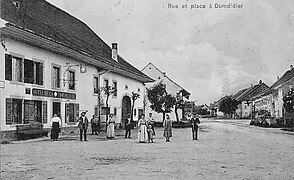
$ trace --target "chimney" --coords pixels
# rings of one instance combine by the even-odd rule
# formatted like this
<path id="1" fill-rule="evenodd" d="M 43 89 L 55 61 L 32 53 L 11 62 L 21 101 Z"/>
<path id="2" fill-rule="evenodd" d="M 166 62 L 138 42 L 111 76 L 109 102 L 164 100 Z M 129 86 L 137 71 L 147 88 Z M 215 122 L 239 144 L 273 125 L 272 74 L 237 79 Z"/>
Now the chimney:
<path id="1" fill-rule="evenodd" d="M 118 61 L 118 47 L 117 49 L 118 44 L 116 43 L 112 43 L 112 59 L 115 59 L 113 60 Z"/>
<path id="2" fill-rule="evenodd" d="M 279 76 L 277 76 L 277 80 L 279 80 Z"/>
<path id="3" fill-rule="evenodd" d="M 293 68 L 293 65 L 290 65 L 290 70 L 294 69 Z"/>
<path id="4" fill-rule="evenodd" d="M 260 79 L 259 84 L 262 84 L 262 80 L 261 81 Z"/>

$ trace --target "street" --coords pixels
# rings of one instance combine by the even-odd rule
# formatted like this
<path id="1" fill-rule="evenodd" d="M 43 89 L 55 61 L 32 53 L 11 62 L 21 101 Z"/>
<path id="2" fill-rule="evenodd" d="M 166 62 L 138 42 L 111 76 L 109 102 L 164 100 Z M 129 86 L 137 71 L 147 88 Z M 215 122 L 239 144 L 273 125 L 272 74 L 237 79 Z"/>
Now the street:
<path id="1" fill-rule="evenodd" d="M 19 141 L 12 142 L 9 144 L 1 144 L 1 179 L 34 179 L 38 180 L 43 179 L 241 179 L 274 179 L 294 179 L 294 132 L 286 132 L 279 129 L 263 128 L 249 125 L 250 120 L 208 120 L 202 119 L 200 125 L 199 140 L 193 141 L 190 128 L 180 129 L 173 129 L 173 136 L 168 144 L 162 136 L 163 132 L 163 128 L 156 128 L 156 134 L 155 143 L 149 143 L 141 144 L 137 142 L 137 134 L 136 129 L 132 131 L 132 139 L 124 139 L 122 129 L 118 132 L 115 140 L 105 140 L 103 134 L 98 135 L 88 135 L 90 141 L 86 142 L 79 142 L 79 134 L 67 135 L 62 135 L 58 141 L 51 141 L 48 137 L 35 140 Z"/>

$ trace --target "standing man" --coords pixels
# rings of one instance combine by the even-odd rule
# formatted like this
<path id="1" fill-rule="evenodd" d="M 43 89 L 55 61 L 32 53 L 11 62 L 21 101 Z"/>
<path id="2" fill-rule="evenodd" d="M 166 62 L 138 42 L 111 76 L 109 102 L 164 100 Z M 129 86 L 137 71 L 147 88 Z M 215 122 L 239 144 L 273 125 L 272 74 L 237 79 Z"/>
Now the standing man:
<path id="1" fill-rule="evenodd" d="M 92 134 L 93 136 L 95 132 L 96 135 L 98 135 L 97 132 L 97 117 L 96 119 L 95 115 L 93 115 L 91 121 Z"/>
<path id="2" fill-rule="evenodd" d="M 131 116 L 128 112 L 127 117 L 125 120 L 125 132 L 126 130 L 125 134 L 125 138 L 131 138 L 131 131 L 132 127 Z"/>
<path id="3" fill-rule="evenodd" d="M 192 126 L 192 132 L 193 140 L 197 140 L 198 138 L 198 124 L 200 124 L 200 121 L 197 115 L 192 114 L 191 122 Z"/>
<path id="4" fill-rule="evenodd" d="M 79 123 L 78 126 L 80 130 L 80 141 L 82 141 L 82 138 L 84 132 L 84 141 L 87 141 L 87 137 L 86 135 L 89 122 L 88 123 L 88 118 L 85 116 L 86 112 L 82 112 L 80 118 L 78 120 Z"/>

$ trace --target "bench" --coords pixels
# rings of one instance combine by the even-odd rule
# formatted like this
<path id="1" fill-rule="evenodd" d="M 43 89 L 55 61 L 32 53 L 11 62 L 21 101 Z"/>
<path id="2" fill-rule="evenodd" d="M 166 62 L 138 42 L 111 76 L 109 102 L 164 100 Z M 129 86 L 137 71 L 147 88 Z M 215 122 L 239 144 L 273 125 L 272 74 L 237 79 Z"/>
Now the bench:
<path id="1" fill-rule="evenodd" d="M 17 127 L 17 136 L 18 140 L 21 140 L 35 138 L 46 136 L 48 136 L 48 131 L 45 129 L 43 129 L 43 124 L 39 123 L 32 123 L 34 124 L 29 124 L 19 125 L 15 126 Z"/>

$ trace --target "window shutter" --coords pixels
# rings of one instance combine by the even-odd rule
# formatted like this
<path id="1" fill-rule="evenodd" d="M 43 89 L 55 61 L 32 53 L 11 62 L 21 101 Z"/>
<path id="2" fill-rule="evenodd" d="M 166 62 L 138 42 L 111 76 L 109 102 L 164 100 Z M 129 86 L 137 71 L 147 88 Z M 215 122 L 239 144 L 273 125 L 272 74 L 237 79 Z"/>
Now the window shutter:
<path id="1" fill-rule="evenodd" d="M 42 108 L 43 112 L 43 123 L 47 123 L 48 122 L 47 119 L 48 119 L 47 114 L 47 101 L 43 101 L 42 104 L 43 110 Z"/>
<path id="2" fill-rule="evenodd" d="M 74 122 L 76 122 L 79 116 L 79 105 L 77 102 L 74 106 L 74 111 L 75 117 Z"/>
<path id="3" fill-rule="evenodd" d="M 13 81 L 12 80 L 12 56 L 8 54 L 5 54 L 5 80 Z"/>
<path id="4" fill-rule="evenodd" d="M 68 121 L 69 115 L 69 110 L 68 112 L 69 108 L 69 104 L 67 103 L 65 103 L 65 123 L 69 122 Z"/>
<path id="5" fill-rule="evenodd" d="M 11 123 L 12 125 L 12 99 L 10 98 L 6 98 L 6 124 L 10 125 Z"/>
<path id="6" fill-rule="evenodd" d="M 40 80 L 40 85 L 44 85 L 44 67 L 43 63 L 40 63 L 40 78 L 39 76 Z"/>

